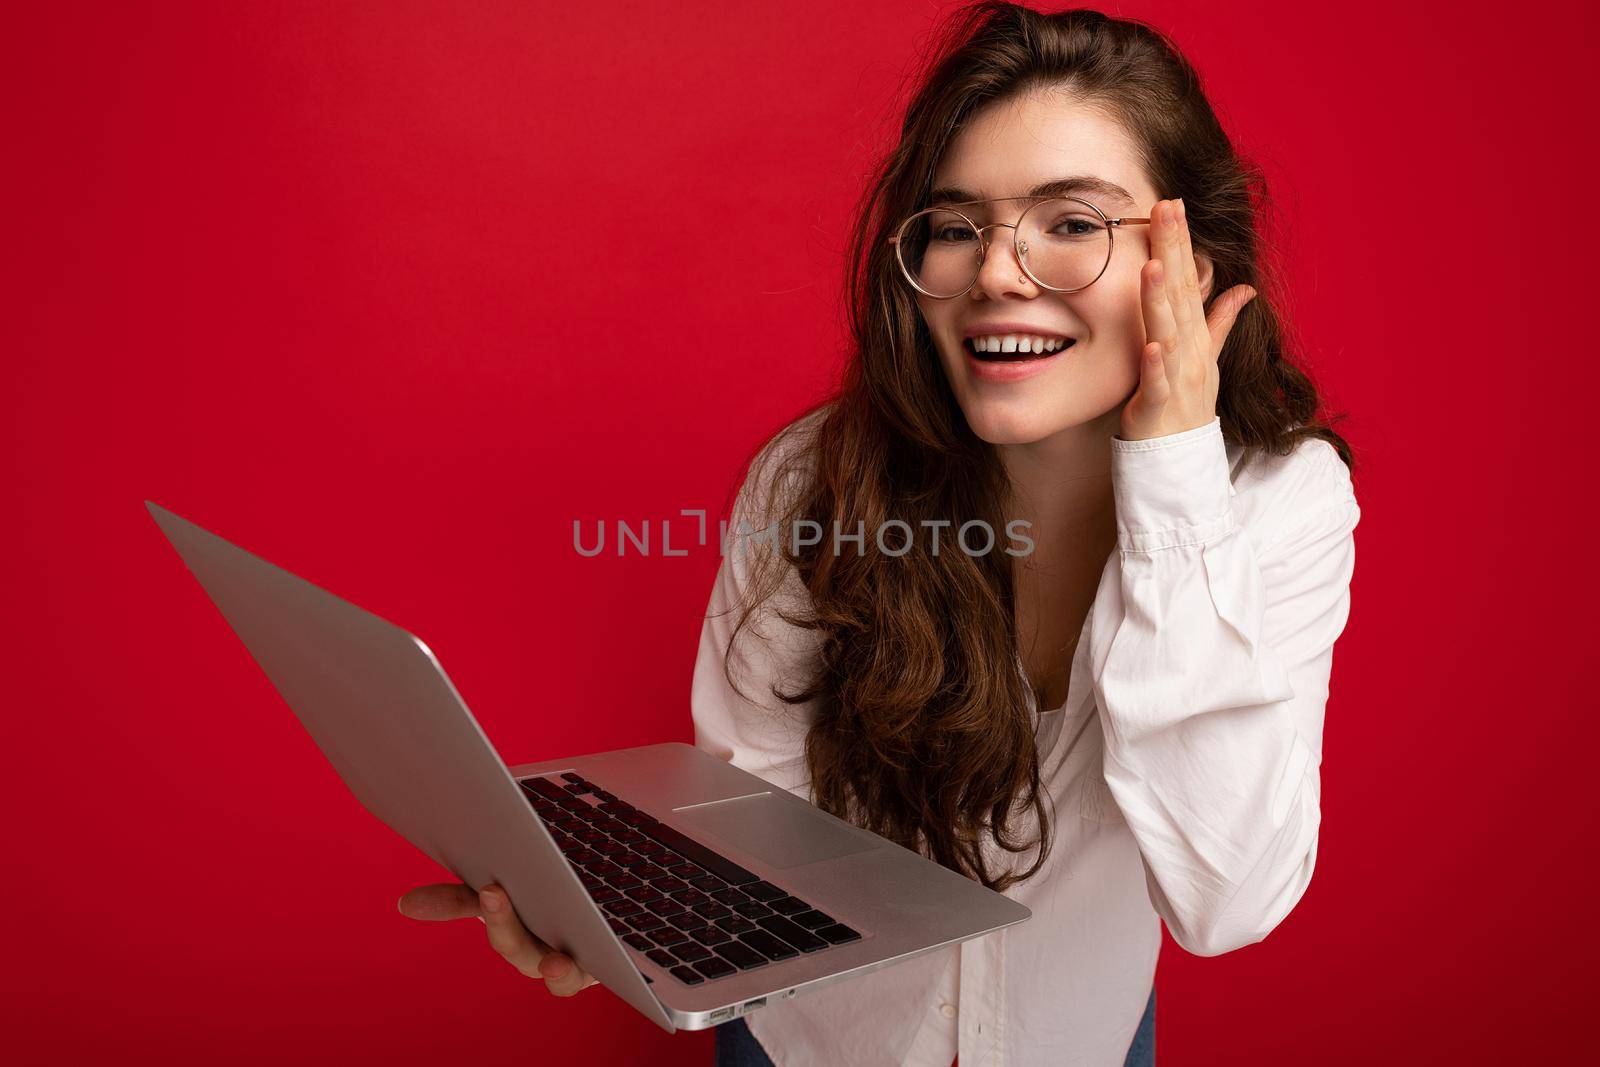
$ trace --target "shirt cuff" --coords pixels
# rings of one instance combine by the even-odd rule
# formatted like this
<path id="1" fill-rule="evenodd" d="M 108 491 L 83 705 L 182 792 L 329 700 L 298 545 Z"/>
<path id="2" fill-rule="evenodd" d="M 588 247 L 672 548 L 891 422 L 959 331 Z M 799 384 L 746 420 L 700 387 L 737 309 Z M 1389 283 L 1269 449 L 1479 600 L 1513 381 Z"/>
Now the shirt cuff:
<path id="1" fill-rule="evenodd" d="M 1141 552 L 1203 544 L 1223 536 L 1233 528 L 1231 501 L 1233 491 L 1220 418 L 1214 418 L 1208 425 L 1163 437 L 1132 441 L 1112 438 L 1112 473 L 1118 525 L 1119 546 L 1125 551 Z"/>

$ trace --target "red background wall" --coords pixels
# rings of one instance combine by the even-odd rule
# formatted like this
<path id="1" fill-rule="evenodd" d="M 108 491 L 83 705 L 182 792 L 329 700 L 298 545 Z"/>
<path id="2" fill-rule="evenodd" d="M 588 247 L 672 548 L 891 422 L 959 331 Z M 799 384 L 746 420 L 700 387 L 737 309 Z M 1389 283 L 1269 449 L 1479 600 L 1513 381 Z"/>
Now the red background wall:
<path id="1" fill-rule="evenodd" d="M 585 1048 L 600 1062 L 708 1063 L 709 1034 L 664 1035 L 601 989 L 559 1002 L 493 957 L 476 922 L 421 927 L 395 913 L 399 892 L 444 873 L 360 810 L 148 517 L 148 497 L 424 636 L 509 761 L 691 737 L 687 685 L 716 555 L 578 558 L 571 521 L 661 519 L 688 507 L 722 508 L 747 451 L 827 386 L 839 358 L 839 258 L 848 206 L 893 129 L 900 82 L 940 4 L 808 5 L 52 4 L 13 11 L 1 66 L 7 122 L 4 428 L 13 509 L 0 531 L 7 568 L 2 1053 L 58 1062 L 496 1061 Z M 1595 393 L 1593 140 L 1580 118 L 1591 111 L 1593 13 L 1562 1 L 1523 21 L 1499 5 L 1123 4 L 1173 33 L 1201 68 L 1225 121 L 1275 185 L 1293 320 L 1362 460 L 1353 620 L 1339 647 L 1327 724 L 1323 842 L 1313 887 L 1266 943 L 1210 960 L 1168 946 L 1160 967 L 1159 1045 L 1164 1063 L 1531 1062 L 1578 1046 L 1593 964 L 1593 569 L 1590 440 Z"/>

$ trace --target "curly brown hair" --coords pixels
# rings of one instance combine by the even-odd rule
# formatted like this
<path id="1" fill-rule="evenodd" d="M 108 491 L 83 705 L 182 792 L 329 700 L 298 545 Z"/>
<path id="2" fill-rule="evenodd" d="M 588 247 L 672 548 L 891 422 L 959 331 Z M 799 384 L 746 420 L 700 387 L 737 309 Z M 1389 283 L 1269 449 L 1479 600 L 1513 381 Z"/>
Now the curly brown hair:
<path id="1" fill-rule="evenodd" d="M 1349 466 L 1352 450 L 1319 413 L 1318 391 L 1289 357 L 1257 231 L 1268 205 L 1261 171 L 1235 151 L 1203 92 L 1197 72 L 1161 32 L 1137 21 L 1080 9 L 1047 14 L 988 0 L 957 10 L 927 55 L 896 146 L 879 165 L 855 210 L 845 283 L 853 352 L 835 393 L 770 441 L 753 461 L 745 484 L 770 487 L 771 519 L 781 531 L 807 520 L 826 530 L 874 530 L 891 518 L 909 523 L 981 521 L 1000 529 L 1007 477 L 996 450 L 973 434 L 957 405 L 913 296 L 903 284 L 886 238 L 897 221 L 926 206 L 936 164 L 959 128 L 979 109 L 1041 87 L 1059 87 L 1115 116 L 1130 133 L 1159 198 L 1183 198 L 1194 247 L 1214 262 L 1213 294 L 1246 283 L 1262 294 L 1244 306 L 1220 354 L 1218 411 L 1225 440 L 1283 455 L 1306 437 L 1327 440 Z M 817 670 L 797 691 L 772 690 L 786 704 L 817 701 L 804 749 L 815 804 L 999 890 L 1036 874 L 1049 854 L 1050 826 L 1024 674 L 1018 668 L 1012 561 L 1006 553 L 936 552 L 917 542 L 904 555 L 847 554 L 779 538 L 760 563 L 729 646 L 726 671 L 733 686 L 733 641 L 787 577 L 809 593 L 806 608 L 776 613 L 817 636 Z M 986 835 L 1012 855 L 1038 848 L 1026 870 L 991 870 L 982 850 Z"/>

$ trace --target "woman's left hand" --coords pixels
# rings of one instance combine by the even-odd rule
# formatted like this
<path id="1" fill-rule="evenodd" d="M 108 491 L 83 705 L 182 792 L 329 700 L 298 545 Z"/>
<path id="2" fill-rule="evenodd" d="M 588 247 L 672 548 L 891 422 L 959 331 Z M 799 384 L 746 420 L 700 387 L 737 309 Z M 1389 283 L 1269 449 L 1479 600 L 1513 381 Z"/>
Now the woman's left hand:
<path id="1" fill-rule="evenodd" d="M 1249 285 L 1236 286 L 1217 297 L 1207 315 L 1181 201 L 1158 201 L 1151 213 L 1151 257 L 1141 272 L 1141 301 L 1147 342 L 1140 356 L 1140 385 L 1122 410 L 1120 438 L 1128 441 L 1160 437 L 1204 426 L 1215 417 L 1219 383 L 1218 356 L 1240 310 L 1257 294 Z"/>

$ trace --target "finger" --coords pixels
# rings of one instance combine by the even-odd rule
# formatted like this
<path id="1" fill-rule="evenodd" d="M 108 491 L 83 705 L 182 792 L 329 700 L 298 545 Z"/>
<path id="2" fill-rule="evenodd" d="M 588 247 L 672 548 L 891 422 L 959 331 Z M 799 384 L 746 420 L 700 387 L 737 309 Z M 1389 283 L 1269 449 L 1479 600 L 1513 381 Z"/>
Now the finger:
<path id="1" fill-rule="evenodd" d="M 595 979 L 577 966 L 571 958 L 562 953 L 552 951 L 544 957 L 540 965 L 540 973 L 545 979 L 547 987 L 553 994 L 560 996 L 570 996 L 595 983 Z"/>
<path id="2" fill-rule="evenodd" d="M 444 921 L 480 916 L 478 895 L 468 886 L 458 883 L 427 885 L 412 889 L 399 898 L 397 905 L 401 913 L 409 918 L 424 921 Z"/>
<path id="3" fill-rule="evenodd" d="M 490 883 L 478 893 L 490 945 L 520 972 L 529 978 L 543 978 L 540 968 L 541 960 L 552 950 L 530 933 L 517 916 L 503 890 Z"/>
<path id="4" fill-rule="evenodd" d="M 1202 334 L 1207 321 L 1192 244 L 1192 239 L 1186 216 L 1186 209 L 1180 197 L 1178 204 L 1178 232 L 1179 254 L 1183 269 L 1183 297 L 1180 325 L 1194 341 L 1201 353 L 1209 354 L 1210 350 L 1205 347 L 1209 337 Z"/>
<path id="5" fill-rule="evenodd" d="M 1144 347 L 1140 363 L 1140 382 L 1137 392 L 1142 404 L 1158 411 L 1170 396 L 1171 386 L 1164 364 L 1164 350 L 1159 342 L 1151 342 Z"/>
<path id="6" fill-rule="evenodd" d="M 1166 201 L 1163 209 L 1166 223 L 1163 227 L 1162 261 L 1166 292 L 1180 341 L 1187 342 L 1193 338 L 1196 324 L 1194 303 L 1198 290 L 1190 288 L 1190 275 L 1193 269 L 1192 258 L 1188 252 L 1184 233 L 1186 229 L 1176 201 Z M 1188 353 L 1185 345 L 1164 346 L 1167 352 L 1181 357 Z"/>
<path id="7" fill-rule="evenodd" d="M 1168 376 L 1175 372 L 1175 361 L 1173 357 L 1178 337 L 1176 322 L 1173 316 L 1167 294 L 1164 263 L 1158 259 L 1148 262 L 1143 269 L 1142 300 L 1146 342 L 1160 342 L 1164 369 Z"/>

